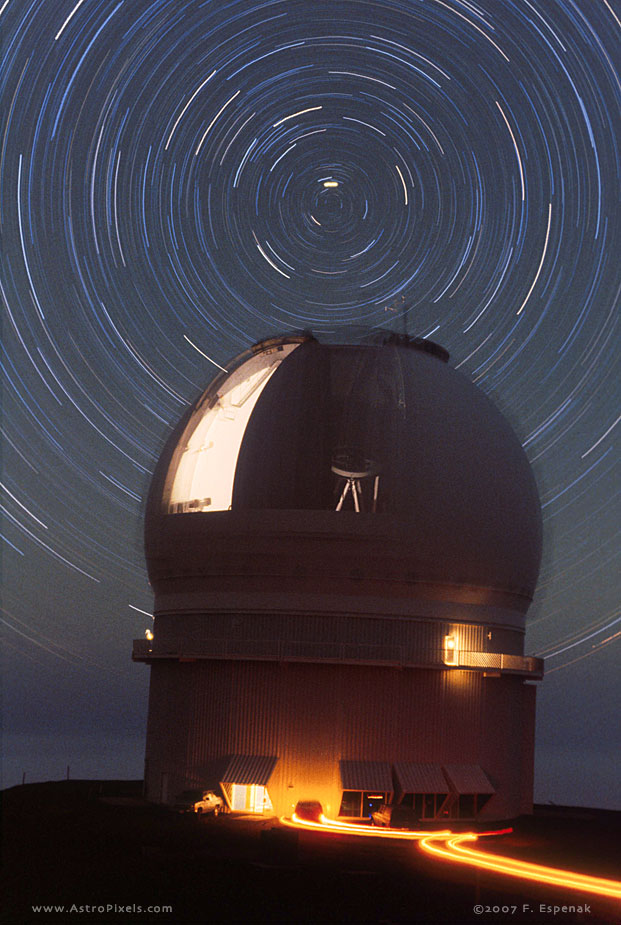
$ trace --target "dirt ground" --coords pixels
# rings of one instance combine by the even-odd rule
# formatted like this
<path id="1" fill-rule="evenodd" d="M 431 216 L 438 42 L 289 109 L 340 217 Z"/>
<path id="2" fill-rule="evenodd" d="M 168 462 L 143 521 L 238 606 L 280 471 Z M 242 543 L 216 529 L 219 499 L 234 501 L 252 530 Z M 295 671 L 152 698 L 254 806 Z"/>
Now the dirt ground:
<path id="1" fill-rule="evenodd" d="M 425 856 L 414 843 L 295 831 L 282 827 L 276 819 L 231 815 L 204 818 L 177 815 L 141 800 L 141 782 L 61 781 L 13 787 L 2 793 L 2 922 L 12 923 L 135 923 L 213 923 L 310 922 L 411 923 L 526 922 L 535 925 L 548 922 L 621 924 L 621 904 L 595 896 L 487 874 Z M 496 853 L 621 880 L 621 813 L 560 807 L 537 807 L 535 815 L 514 821 L 514 832 L 497 838 L 488 847 Z"/>

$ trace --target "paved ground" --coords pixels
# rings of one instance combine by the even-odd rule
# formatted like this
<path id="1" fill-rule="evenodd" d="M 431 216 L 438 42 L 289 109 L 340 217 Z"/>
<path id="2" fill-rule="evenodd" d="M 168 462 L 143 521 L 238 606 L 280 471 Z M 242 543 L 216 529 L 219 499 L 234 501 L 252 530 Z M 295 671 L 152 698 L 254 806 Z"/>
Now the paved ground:
<path id="1" fill-rule="evenodd" d="M 449 865 L 423 855 L 414 844 L 292 831 L 279 825 L 277 820 L 229 815 L 215 819 L 176 815 L 140 800 L 140 783 L 63 781 L 12 788 L 3 793 L 3 919 L 6 923 L 88 923 L 153 922 L 166 923 L 357 922 L 398 923 L 473 922 L 586 923 L 621 923 L 621 909 L 618 903 Z M 535 816 L 519 819 L 514 832 L 494 842 L 494 852 L 612 878 L 621 878 L 621 813 L 543 808 Z M 63 907 L 65 911 L 34 909 L 40 905 Z M 553 910 L 565 905 L 574 911 Z"/>

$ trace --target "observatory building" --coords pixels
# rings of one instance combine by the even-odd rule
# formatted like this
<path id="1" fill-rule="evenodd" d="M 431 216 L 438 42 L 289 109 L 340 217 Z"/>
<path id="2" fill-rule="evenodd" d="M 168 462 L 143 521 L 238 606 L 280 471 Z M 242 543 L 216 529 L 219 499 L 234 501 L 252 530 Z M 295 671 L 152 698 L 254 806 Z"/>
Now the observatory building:
<path id="1" fill-rule="evenodd" d="M 355 345 L 322 344 L 309 334 L 264 340 L 228 364 L 179 422 L 161 456 L 153 478 L 146 513 L 146 558 L 155 600 L 153 639 L 134 642 L 133 658 L 151 666 L 145 773 L 147 798 L 169 804 L 185 788 L 219 788 L 232 811 L 290 814 L 299 800 L 319 800 L 328 816 L 365 819 L 383 803 L 403 804 L 417 820 L 507 819 L 532 810 L 535 684 L 542 675 L 542 661 L 524 655 L 525 616 L 535 588 L 541 553 L 541 507 L 530 465 L 514 432 L 486 395 L 448 364 L 448 352 L 434 343 L 385 333 Z"/>

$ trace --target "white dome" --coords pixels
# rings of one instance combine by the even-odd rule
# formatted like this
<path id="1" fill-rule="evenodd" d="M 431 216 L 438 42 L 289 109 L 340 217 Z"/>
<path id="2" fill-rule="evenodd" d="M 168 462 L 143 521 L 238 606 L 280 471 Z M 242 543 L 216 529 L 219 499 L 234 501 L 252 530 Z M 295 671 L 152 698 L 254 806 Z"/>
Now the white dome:
<path id="1" fill-rule="evenodd" d="M 391 337 L 379 344 L 325 345 L 309 337 L 265 341 L 231 364 L 228 372 L 217 377 L 183 419 L 163 453 L 153 481 L 147 516 L 147 558 L 153 583 L 170 580 L 181 567 L 184 574 L 213 575 L 224 548 L 217 536 L 306 533 L 325 536 L 313 553 L 323 575 L 335 555 L 351 578 L 462 588 L 512 595 L 519 610 L 525 610 L 535 588 L 541 553 L 541 516 L 537 490 L 526 455 L 508 423 L 482 391 L 445 362 L 449 355 L 436 345 Z M 354 566 L 346 566 L 344 538 Z"/>

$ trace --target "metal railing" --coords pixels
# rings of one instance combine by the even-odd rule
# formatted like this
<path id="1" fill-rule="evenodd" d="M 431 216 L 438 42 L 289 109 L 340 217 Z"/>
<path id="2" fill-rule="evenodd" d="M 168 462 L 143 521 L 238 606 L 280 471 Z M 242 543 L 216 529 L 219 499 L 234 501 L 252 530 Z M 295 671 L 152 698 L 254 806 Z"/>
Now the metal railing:
<path id="1" fill-rule="evenodd" d="M 419 649 L 396 645 L 317 642 L 306 641 L 257 639 L 233 640 L 220 637 L 192 643 L 187 646 L 169 647 L 158 645 L 156 640 L 152 641 L 139 639 L 134 641 L 132 657 L 135 661 L 146 661 L 169 658 L 178 659 L 237 659 L 287 661 L 313 661 L 339 663 L 357 663 L 406 667 L 422 667 L 512 673 L 539 678 L 543 676 L 543 660 L 535 657 L 509 654 L 474 651 L 457 651 L 454 664 L 446 665 L 441 647 Z"/>

